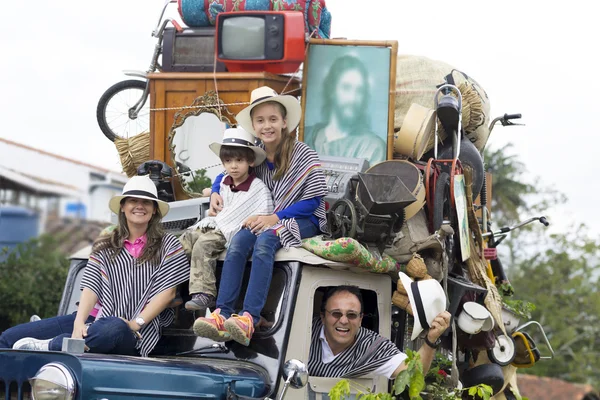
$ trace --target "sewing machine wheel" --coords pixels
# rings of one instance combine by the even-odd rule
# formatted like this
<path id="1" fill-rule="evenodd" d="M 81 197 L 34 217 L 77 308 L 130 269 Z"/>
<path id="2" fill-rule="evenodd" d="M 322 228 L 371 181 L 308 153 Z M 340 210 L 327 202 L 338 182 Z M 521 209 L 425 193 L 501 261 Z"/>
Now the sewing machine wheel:
<path id="1" fill-rule="evenodd" d="M 340 199 L 334 203 L 332 207 L 328 210 L 327 217 L 328 225 L 331 236 L 335 239 L 343 237 L 355 237 L 357 229 L 357 213 L 354 205 L 349 199 Z"/>

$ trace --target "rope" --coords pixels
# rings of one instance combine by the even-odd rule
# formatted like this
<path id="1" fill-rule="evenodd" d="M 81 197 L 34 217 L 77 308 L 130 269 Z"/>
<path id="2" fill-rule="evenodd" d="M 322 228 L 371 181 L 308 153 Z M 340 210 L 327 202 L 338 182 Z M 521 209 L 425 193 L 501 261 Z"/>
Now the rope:
<path id="1" fill-rule="evenodd" d="M 208 108 L 215 108 L 225 106 L 250 105 L 250 102 L 233 102 L 235 103 L 208 104 L 193 106 L 182 106 L 174 107 L 154 108 L 150 108 L 149 111 L 161 111 L 180 110 L 185 109 Z M 285 92 L 283 92 L 279 95 L 285 95 L 299 91 L 302 88 L 296 88 Z"/>

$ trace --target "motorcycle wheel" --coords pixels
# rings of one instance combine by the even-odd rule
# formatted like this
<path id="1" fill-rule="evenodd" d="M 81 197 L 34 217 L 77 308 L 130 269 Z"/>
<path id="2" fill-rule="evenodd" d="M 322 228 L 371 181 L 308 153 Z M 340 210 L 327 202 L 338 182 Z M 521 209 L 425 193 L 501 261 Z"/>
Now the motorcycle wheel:
<path id="1" fill-rule="evenodd" d="M 150 114 L 149 105 L 146 98 L 146 103 L 135 118 L 131 118 L 130 111 L 142 96 L 146 87 L 146 82 L 138 80 L 125 80 L 117 83 L 104 92 L 98 103 L 96 115 L 99 126 L 104 135 L 113 142 L 118 138 L 129 138 L 138 134 L 149 131 L 150 119 Z"/>

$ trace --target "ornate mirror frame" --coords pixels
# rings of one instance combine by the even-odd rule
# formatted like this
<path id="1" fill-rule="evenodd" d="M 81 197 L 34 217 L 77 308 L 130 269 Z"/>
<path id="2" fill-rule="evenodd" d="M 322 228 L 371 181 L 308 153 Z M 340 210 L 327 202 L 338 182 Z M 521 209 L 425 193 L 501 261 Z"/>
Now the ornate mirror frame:
<path id="1" fill-rule="evenodd" d="M 230 126 L 234 126 L 235 117 L 227 108 L 224 102 L 220 99 L 215 91 L 207 91 L 204 95 L 197 97 L 190 106 L 182 107 L 174 116 L 174 121 L 168 134 L 168 146 L 172 165 L 176 173 L 177 178 L 175 181 L 179 183 L 183 192 L 188 196 L 193 198 L 202 197 L 202 193 L 193 192 L 187 189 L 184 180 L 179 177 L 180 173 L 178 170 L 175 155 L 176 146 L 174 141 L 176 129 L 182 126 L 188 117 L 194 116 L 198 116 L 205 113 L 209 113 L 214 115 L 221 121 Z"/>

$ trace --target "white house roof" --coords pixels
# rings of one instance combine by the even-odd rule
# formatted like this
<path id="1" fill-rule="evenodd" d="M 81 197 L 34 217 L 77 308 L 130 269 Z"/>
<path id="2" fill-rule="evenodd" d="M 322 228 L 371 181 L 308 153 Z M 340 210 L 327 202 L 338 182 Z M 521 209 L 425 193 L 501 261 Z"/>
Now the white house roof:
<path id="1" fill-rule="evenodd" d="M 81 197 L 84 193 L 76 187 L 61 183 L 35 177 L 30 175 L 24 174 L 2 166 L 0 166 L 0 182 L 4 181 L 8 181 L 6 184 L 0 185 L 5 187 L 12 186 L 16 188 L 23 188 L 30 192 L 43 196 L 73 197 L 77 198 Z"/>

